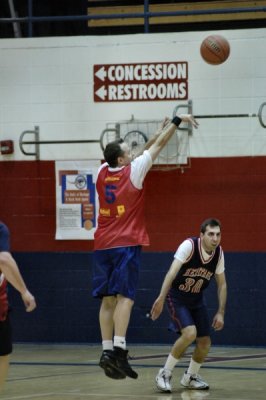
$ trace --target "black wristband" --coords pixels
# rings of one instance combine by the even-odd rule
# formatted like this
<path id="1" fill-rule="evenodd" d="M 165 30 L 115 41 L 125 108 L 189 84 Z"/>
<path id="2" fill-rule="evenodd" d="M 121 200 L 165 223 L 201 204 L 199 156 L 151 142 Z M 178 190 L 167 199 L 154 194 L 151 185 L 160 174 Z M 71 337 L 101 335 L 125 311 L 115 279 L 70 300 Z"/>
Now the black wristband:
<path id="1" fill-rule="evenodd" d="M 181 124 L 182 120 L 182 119 L 177 116 L 175 116 L 172 120 L 171 122 L 177 126 L 177 127 Z"/>

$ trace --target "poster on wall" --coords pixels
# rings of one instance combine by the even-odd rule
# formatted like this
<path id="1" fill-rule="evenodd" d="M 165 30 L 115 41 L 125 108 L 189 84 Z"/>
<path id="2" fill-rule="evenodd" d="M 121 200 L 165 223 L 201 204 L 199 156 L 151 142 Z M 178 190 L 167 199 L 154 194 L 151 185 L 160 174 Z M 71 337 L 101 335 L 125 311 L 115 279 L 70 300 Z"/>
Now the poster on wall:
<path id="1" fill-rule="evenodd" d="M 100 161 L 96 160 L 88 161 L 56 161 L 55 165 L 56 181 L 56 240 L 93 240 L 96 226 L 98 209 L 98 199 L 95 185 L 98 169 L 100 165 Z"/>

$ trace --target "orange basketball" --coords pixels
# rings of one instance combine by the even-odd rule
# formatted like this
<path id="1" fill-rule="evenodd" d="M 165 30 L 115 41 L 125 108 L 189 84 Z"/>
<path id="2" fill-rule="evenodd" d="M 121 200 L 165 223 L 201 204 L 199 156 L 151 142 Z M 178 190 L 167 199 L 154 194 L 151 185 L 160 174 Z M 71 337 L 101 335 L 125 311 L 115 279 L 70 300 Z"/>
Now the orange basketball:
<path id="1" fill-rule="evenodd" d="M 230 52 L 230 45 L 228 41 L 223 36 L 219 35 L 210 35 L 203 40 L 201 44 L 200 51 L 201 55 L 205 62 L 209 63 L 207 64 L 218 65 L 223 63 L 228 59 Z"/>

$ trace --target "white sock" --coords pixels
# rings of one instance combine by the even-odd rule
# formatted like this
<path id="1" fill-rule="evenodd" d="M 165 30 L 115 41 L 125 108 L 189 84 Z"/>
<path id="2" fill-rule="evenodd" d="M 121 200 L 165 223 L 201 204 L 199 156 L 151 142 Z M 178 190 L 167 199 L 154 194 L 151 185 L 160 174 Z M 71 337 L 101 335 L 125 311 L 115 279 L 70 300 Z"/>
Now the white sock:
<path id="1" fill-rule="evenodd" d="M 126 342 L 125 337 L 118 336 L 114 336 L 114 345 L 115 347 L 119 347 L 125 350 L 126 348 Z"/>
<path id="2" fill-rule="evenodd" d="M 111 340 L 103 340 L 102 342 L 102 346 L 103 350 L 113 350 L 113 341 Z"/>
<path id="3" fill-rule="evenodd" d="M 197 374 L 198 374 L 200 368 L 202 364 L 196 362 L 191 358 L 188 370 L 187 369 L 187 373 L 192 374 L 190 375 Z"/>
<path id="4" fill-rule="evenodd" d="M 174 358 L 171 354 L 171 352 L 168 356 L 167 360 L 165 364 L 164 369 L 166 369 L 172 371 L 173 371 L 174 368 L 177 363 L 178 363 L 179 359 Z"/>

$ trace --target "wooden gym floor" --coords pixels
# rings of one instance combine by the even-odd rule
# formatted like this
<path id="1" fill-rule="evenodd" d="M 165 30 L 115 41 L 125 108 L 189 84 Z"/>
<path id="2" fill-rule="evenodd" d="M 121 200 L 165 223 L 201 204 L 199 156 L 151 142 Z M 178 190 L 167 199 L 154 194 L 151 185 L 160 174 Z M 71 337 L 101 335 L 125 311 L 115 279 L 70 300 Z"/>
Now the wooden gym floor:
<path id="1" fill-rule="evenodd" d="M 195 400 L 266 400 L 266 348 L 213 347 L 200 373 L 205 380 L 210 384 L 210 391 L 200 391 L 186 390 L 180 386 L 180 379 L 188 364 L 193 348 L 189 348 L 182 360 L 175 369 L 172 381 L 174 391 L 170 394 L 157 392 L 154 380 L 159 368 L 163 365 L 170 348 L 169 346 L 134 346 L 129 344 L 129 349 L 132 359 L 130 363 L 139 374 L 139 378 L 135 380 L 128 378 L 117 381 L 107 378 L 98 364 L 101 348 L 95 345 L 22 345 L 15 345 L 10 367 L 9 375 L 4 393 L 0 396 L 2 400 L 86 400 Z"/>

